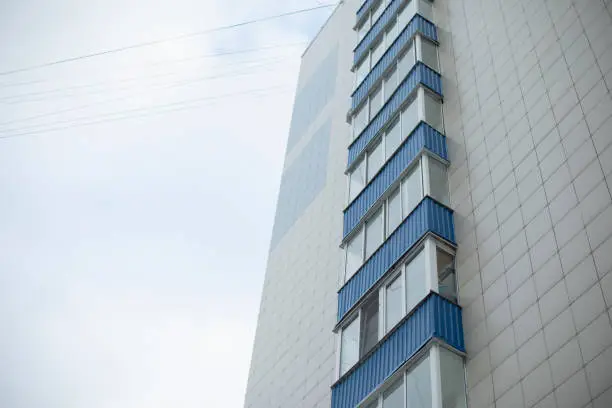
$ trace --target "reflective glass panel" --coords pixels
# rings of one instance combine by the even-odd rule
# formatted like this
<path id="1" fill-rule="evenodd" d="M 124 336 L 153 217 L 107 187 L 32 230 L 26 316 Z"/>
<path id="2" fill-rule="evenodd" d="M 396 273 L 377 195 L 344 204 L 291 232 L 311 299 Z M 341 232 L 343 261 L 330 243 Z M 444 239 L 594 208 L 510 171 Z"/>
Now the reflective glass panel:
<path id="1" fill-rule="evenodd" d="M 442 408 L 466 408 L 466 398 L 465 385 L 464 366 L 463 359 L 454 353 L 440 346 L 440 365 L 441 377 L 442 399 Z"/>
<path id="2" fill-rule="evenodd" d="M 342 330 L 341 338 L 340 369 L 341 374 L 345 373 L 359 360 L 359 319 L 354 319 L 351 323 Z"/>
<path id="3" fill-rule="evenodd" d="M 419 162 L 409 175 L 402 181 L 402 195 L 403 215 L 404 219 L 419 203 L 422 199 L 423 195 L 422 182 L 420 162 Z"/>
<path id="4" fill-rule="evenodd" d="M 432 393 L 430 367 L 429 356 L 428 356 L 415 367 L 406 377 L 407 399 L 407 407 L 412 408 L 431 408 L 432 404 Z"/>
<path id="5" fill-rule="evenodd" d="M 385 332 L 389 331 L 392 328 L 400 321 L 403 316 L 403 287 L 402 276 L 400 275 L 393 280 L 386 288 L 385 309 Z"/>
<path id="6" fill-rule="evenodd" d="M 421 251 L 416 257 L 406 264 L 406 299 L 407 305 L 406 310 L 408 314 L 428 293 L 426 286 L 426 276 L 424 251 Z"/>
<path id="7" fill-rule="evenodd" d="M 380 169 L 385 161 L 383 139 L 381 139 L 372 150 L 368 153 L 367 158 L 368 162 L 367 171 L 367 180 L 370 181 L 376 174 Z"/>
<path id="8" fill-rule="evenodd" d="M 348 281 L 359 268 L 363 262 L 363 229 L 361 229 L 358 234 L 357 234 L 351 239 L 347 245 L 346 263 L 345 274 L 345 282 Z"/>
<path id="9" fill-rule="evenodd" d="M 383 214 L 381 208 L 366 224 L 366 259 L 379 247 L 383 240 Z"/>

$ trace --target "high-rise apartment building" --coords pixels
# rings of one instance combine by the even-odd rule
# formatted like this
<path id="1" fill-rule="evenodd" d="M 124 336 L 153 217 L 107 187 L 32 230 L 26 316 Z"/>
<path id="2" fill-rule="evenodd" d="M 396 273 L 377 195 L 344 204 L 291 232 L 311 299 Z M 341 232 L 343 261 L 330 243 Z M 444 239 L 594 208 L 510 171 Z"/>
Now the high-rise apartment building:
<path id="1" fill-rule="evenodd" d="M 245 402 L 245 408 L 497 408 L 514 407 L 612 408 L 612 1 L 600 0 L 344 0 L 339 5 L 304 54 L 289 137 Z"/>

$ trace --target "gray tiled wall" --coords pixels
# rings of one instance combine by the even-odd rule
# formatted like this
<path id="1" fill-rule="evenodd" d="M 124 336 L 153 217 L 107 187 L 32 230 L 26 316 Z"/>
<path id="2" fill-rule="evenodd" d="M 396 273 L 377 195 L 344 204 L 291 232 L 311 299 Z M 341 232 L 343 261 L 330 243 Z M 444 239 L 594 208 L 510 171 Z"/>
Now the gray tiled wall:
<path id="1" fill-rule="evenodd" d="M 356 35 L 351 29 L 355 21 L 355 13 L 362 0 L 349 0 L 340 5 L 304 54 L 298 84 L 295 115 L 307 116 L 294 120 L 286 156 L 275 227 L 267 267 L 245 400 L 245 408 L 329 408 L 335 368 L 335 337 L 332 330 L 336 321 L 338 278 L 343 262 L 340 244 L 342 236 L 342 211 L 346 203 L 346 178 L 345 173 L 349 128 L 346 119 L 354 78 L 349 72 Z"/>
<path id="2" fill-rule="evenodd" d="M 601 408 L 612 406 L 612 175 L 612 2 L 608 0 L 435 0 L 436 21 L 439 26 L 445 97 L 445 118 L 451 161 L 450 184 L 458 238 L 458 272 L 468 354 L 467 371 L 470 408 L 534 407 Z"/>

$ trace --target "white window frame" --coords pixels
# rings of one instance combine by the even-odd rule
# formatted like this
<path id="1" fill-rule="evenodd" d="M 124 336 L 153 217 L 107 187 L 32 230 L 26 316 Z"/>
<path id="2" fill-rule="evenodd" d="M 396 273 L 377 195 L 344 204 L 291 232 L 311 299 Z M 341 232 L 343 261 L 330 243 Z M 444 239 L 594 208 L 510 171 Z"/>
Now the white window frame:
<path id="1" fill-rule="evenodd" d="M 397 89 L 405 78 L 400 78 L 399 65 L 408 54 L 410 49 L 413 49 L 414 60 L 409 62 L 406 73 L 407 75 L 418 62 L 424 63 L 422 48 L 423 48 L 422 42 L 427 40 L 417 33 L 412 41 L 404 48 L 395 62 L 387 70 L 388 73 L 395 69 L 394 75 L 396 76 L 396 85 L 395 89 Z M 385 88 L 385 82 L 389 75 L 381 75 L 380 84 L 382 96 L 382 105 L 377 111 L 375 115 L 370 115 L 371 108 L 370 104 L 372 95 L 379 85 L 373 86 L 370 90 L 367 96 L 360 106 L 355 112 L 361 112 L 361 109 L 366 109 L 367 113 L 366 123 L 369 123 L 377 113 L 381 110 L 388 100 L 390 96 Z M 368 55 L 357 67 L 355 74 L 355 90 L 361 82 L 357 83 L 357 72 L 362 64 L 366 63 L 366 58 L 370 70 L 373 66 L 371 59 L 371 50 Z M 353 127 L 351 142 L 357 138 L 358 134 Z M 436 55 L 438 70 L 440 65 L 438 50 L 436 46 Z M 442 129 L 436 129 L 444 134 L 444 119 L 442 114 Z M 440 100 L 437 96 L 430 95 L 435 99 Z M 353 119 L 358 115 L 352 115 Z M 366 125 L 359 133 L 368 126 Z"/>
<path id="2" fill-rule="evenodd" d="M 408 309 L 406 271 L 409 264 L 422 254 L 424 258 L 425 289 L 424 296 L 432 292 L 439 293 L 439 287 L 437 257 L 437 250 L 439 249 L 447 253 L 456 259 L 456 251 L 450 246 L 429 234 L 420 245 L 412 249 L 401 261 L 398 267 L 382 279 L 377 290 L 378 298 L 378 342 L 399 324 L 414 308 Z M 391 327 L 387 327 L 386 319 L 387 315 L 387 288 L 395 279 L 399 279 L 401 283 L 402 303 L 402 317 Z M 354 312 L 347 316 L 346 321 L 338 331 L 337 350 L 337 362 L 336 367 L 337 379 L 343 376 L 340 372 L 341 366 L 340 355 L 341 357 L 342 333 L 345 328 L 357 319 L 359 335 L 358 340 L 359 357 L 357 363 L 362 359 L 361 352 L 362 309 L 368 303 L 365 297 Z"/>
<path id="3" fill-rule="evenodd" d="M 421 364 L 427 361 L 429 369 L 432 408 L 442 408 L 442 396 L 440 358 L 440 349 L 442 346 L 434 342 L 413 361 L 403 367 L 395 374 L 386 379 L 385 383 L 380 386 L 373 394 L 358 405 L 358 408 L 371 407 L 374 402 L 373 408 L 383 408 L 383 395 L 401 378 L 403 390 L 403 408 L 407 408 L 408 392 L 406 384 L 411 373 Z"/>
<path id="4" fill-rule="evenodd" d="M 360 357 L 358 357 L 357 361 L 347 369 L 344 373 L 341 371 L 342 367 L 342 336 L 344 329 L 354 322 L 358 323 L 357 324 L 358 340 L 357 349 L 358 356 L 360 351 L 361 331 L 361 308 L 359 308 L 347 322 L 338 332 L 337 351 L 336 378 L 339 379 L 343 375 L 352 369 L 352 367 L 360 361 Z"/>

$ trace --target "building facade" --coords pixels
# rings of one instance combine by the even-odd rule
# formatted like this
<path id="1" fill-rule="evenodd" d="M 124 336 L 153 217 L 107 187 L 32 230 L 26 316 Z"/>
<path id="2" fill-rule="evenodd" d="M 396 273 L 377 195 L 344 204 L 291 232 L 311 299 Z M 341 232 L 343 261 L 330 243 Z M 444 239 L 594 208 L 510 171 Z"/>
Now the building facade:
<path id="1" fill-rule="evenodd" d="M 245 402 L 247 408 L 305 407 L 366 408 L 612 407 L 612 1 L 596 0 L 342 0 L 304 55 L 289 136 Z"/>

